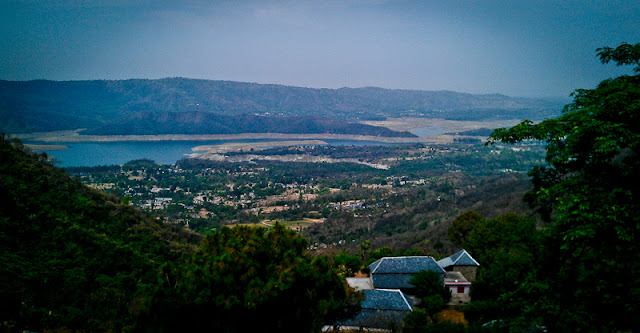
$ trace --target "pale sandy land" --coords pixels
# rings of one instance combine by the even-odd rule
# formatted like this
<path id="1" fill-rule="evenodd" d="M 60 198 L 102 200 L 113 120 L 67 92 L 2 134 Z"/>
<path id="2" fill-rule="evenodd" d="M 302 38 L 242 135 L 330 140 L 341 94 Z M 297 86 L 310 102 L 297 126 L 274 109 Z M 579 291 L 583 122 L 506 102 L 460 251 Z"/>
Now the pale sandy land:
<path id="1" fill-rule="evenodd" d="M 339 140 L 371 141 L 389 143 L 447 143 L 452 141 L 453 136 L 440 134 L 426 137 L 387 137 L 360 135 L 332 134 L 297 134 L 263 133 L 224 134 L 208 135 L 189 135 L 183 134 L 161 135 L 119 135 L 107 136 L 83 135 L 79 134 L 83 129 L 69 131 L 47 132 L 20 134 L 11 135 L 25 140 L 29 139 L 47 142 L 105 142 L 128 141 L 169 141 L 222 140 L 226 141 L 254 139 L 303 140 L 324 140 L 328 139 Z M 458 132 L 481 128 L 510 127 L 517 124 L 521 120 L 477 121 L 455 121 L 442 119 L 420 118 L 389 118 L 384 121 L 365 121 L 361 123 L 384 127 L 397 131 L 407 131 L 418 128 L 434 128 L 443 129 L 449 132 Z"/>
<path id="2" fill-rule="evenodd" d="M 520 120 L 515 119 L 488 121 L 458 121 L 433 118 L 387 118 L 387 120 L 381 121 L 363 121 L 362 123 L 374 126 L 386 127 L 395 131 L 409 131 L 418 128 L 434 128 L 443 129 L 449 132 L 459 132 L 482 128 L 491 128 L 510 127 L 520 123 Z"/>
<path id="3" fill-rule="evenodd" d="M 284 141 L 262 142 L 234 143 L 228 143 L 217 145 L 205 145 L 192 148 L 193 151 L 206 151 L 210 153 L 217 153 L 238 152 L 249 151 L 253 149 L 259 149 L 271 147 L 280 147 L 304 145 L 326 145 L 326 141 L 316 140 L 298 140 L 294 141 Z"/>
<path id="4" fill-rule="evenodd" d="M 390 143 L 403 143 L 426 142 L 432 142 L 428 138 L 410 137 L 387 137 L 356 135 L 332 134 L 292 134 L 270 133 L 249 133 L 226 135 L 159 135 L 119 135 L 109 136 L 79 135 L 77 132 L 69 135 L 54 135 L 48 136 L 43 133 L 38 138 L 39 141 L 48 142 L 106 142 L 129 141 L 178 141 L 213 140 L 227 141 L 253 139 L 301 140 L 324 140 L 328 139 L 339 140 L 370 141 Z"/>
<path id="5" fill-rule="evenodd" d="M 78 129 L 74 130 L 57 131 L 47 132 L 38 132 L 26 133 L 10 134 L 10 136 L 18 138 L 22 140 L 39 140 L 43 138 L 54 137 L 64 137 L 78 135 L 78 133 L 86 129 Z"/>
<path id="6" fill-rule="evenodd" d="M 62 150 L 67 149 L 70 147 L 63 145 L 49 145 L 29 144 L 25 144 L 25 146 L 34 151 L 47 151 Z"/>
<path id="7" fill-rule="evenodd" d="M 336 159 L 324 156 L 314 156 L 303 154 L 270 155 L 257 155 L 253 154 L 233 156 L 228 156 L 218 153 L 209 151 L 202 153 L 196 153 L 187 155 L 191 158 L 194 158 L 217 161 L 222 161 L 235 163 L 240 162 L 249 162 L 258 160 L 269 161 L 292 162 L 321 163 L 338 163 L 343 162 L 360 164 L 379 169 L 389 169 L 389 165 L 378 163 L 370 163 L 351 158 Z"/>
<path id="8" fill-rule="evenodd" d="M 191 158 L 195 158 L 218 161 L 239 162 L 247 162 L 257 160 L 263 160 L 287 162 L 295 162 L 332 163 L 345 162 L 363 164 L 374 168 L 383 169 L 388 169 L 389 165 L 370 163 L 348 158 L 342 159 L 337 159 L 321 156 L 298 155 L 294 154 L 267 156 L 253 154 L 228 157 L 230 156 L 223 155 L 230 152 L 249 152 L 254 149 L 260 149 L 270 147 L 279 147 L 305 145 L 326 145 L 326 141 L 316 140 L 298 140 L 294 141 L 253 142 L 245 143 L 228 143 L 217 145 L 205 145 L 192 148 L 193 151 L 200 152 L 187 155 Z"/>

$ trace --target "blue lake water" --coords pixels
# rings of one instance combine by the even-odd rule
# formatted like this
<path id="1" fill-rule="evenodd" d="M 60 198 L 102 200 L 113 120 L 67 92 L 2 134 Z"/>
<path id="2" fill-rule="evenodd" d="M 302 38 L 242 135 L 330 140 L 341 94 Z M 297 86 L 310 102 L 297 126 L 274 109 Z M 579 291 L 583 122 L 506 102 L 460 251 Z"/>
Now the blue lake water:
<path id="1" fill-rule="evenodd" d="M 48 155 L 54 158 L 58 167 L 96 166 L 101 165 L 120 165 L 132 160 L 141 159 L 149 159 L 162 164 L 172 164 L 189 154 L 193 153 L 192 148 L 201 145 L 214 145 L 229 142 L 279 141 L 277 140 L 249 140 L 217 141 L 207 140 L 201 141 L 196 140 L 192 141 L 140 141 L 106 142 L 60 143 L 45 143 L 64 145 L 70 149 L 46 151 Z M 370 145 L 389 145 L 385 143 L 371 141 L 341 140 L 322 140 L 331 145 L 353 145 L 357 146 Z"/>

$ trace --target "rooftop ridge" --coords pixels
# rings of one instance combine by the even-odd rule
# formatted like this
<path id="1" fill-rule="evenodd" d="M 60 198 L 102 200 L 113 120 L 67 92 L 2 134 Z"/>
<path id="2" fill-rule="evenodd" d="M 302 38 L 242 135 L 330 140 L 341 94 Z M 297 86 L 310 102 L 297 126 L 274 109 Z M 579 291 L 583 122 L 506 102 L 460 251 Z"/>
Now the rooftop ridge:
<path id="1" fill-rule="evenodd" d="M 380 288 L 373 289 L 375 290 L 393 292 L 399 293 L 405 303 L 410 310 L 413 311 L 413 307 L 409 302 L 406 297 L 406 294 L 404 293 L 399 289 Z"/>
<path id="2" fill-rule="evenodd" d="M 463 249 L 449 256 L 437 261 L 437 263 L 441 268 L 457 265 L 459 261 L 464 260 L 463 258 L 467 258 L 473 263 L 472 265 L 480 266 L 480 264 L 465 250 L 467 249 Z M 469 264 L 467 264 L 463 266 L 469 266 Z"/>
<path id="3" fill-rule="evenodd" d="M 411 306 L 406 298 L 406 294 L 402 293 L 399 289 L 398 291 L 405 302 L 405 303 L 411 311 L 413 311 L 413 307 Z"/>
<path id="4" fill-rule="evenodd" d="M 453 263 L 454 265 L 466 254 L 467 257 L 473 261 L 476 265 L 480 266 L 480 264 L 465 250 L 467 249 L 461 249 L 463 250 L 459 251 L 460 254 Z"/>
<path id="5" fill-rule="evenodd" d="M 374 267 L 375 268 L 371 270 L 371 273 L 374 273 L 380 265 L 382 262 L 386 257 L 382 257 L 384 258 L 381 258 L 377 260 L 375 260 L 377 261 L 371 264 L 379 263 Z"/>
<path id="6" fill-rule="evenodd" d="M 397 257 L 385 257 L 381 258 L 369 265 L 372 274 L 390 274 L 397 275 L 414 274 L 424 270 L 432 270 L 437 271 L 442 274 L 446 271 L 439 265 L 432 256 L 399 256 Z"/>

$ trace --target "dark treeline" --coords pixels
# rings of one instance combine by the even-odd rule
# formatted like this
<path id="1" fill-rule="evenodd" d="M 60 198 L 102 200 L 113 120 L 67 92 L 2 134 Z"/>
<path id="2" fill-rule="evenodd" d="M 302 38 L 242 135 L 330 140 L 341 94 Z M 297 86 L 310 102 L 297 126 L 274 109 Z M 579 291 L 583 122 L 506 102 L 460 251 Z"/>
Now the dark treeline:
<path id="1" fill-rule="evenodd" d="M 270 230 L 251 228 L 224 228 L 205 237 L 164 223 L 134 208 L 117 196 L 93 190 L 45 161 L 47 155 L 28 152 L 18 140 L 10 140 L 3 134 L 0 141 L 0 267 L 0 329 L 11 332 L 54 330 L 104 332 L 211 330 L 226 332 L 244 332 L 248 329 L 291 331 L 318 331 L 323 325 L 353 314 L 357 309 L 359 296 L 348 288 L 325 257 L 311 257 L 305 253 L 307 240 L 280 226 Z"/>
<path id="2" fill-rule="evenodd" d="M 227 115 L 201 111 L 179 112 L 155 112 L 145 111 L 130 114 L 82 132 L 81 134 L 92 135 L 150 135 L 173 134 L 223 134 L 256 133 L 312 134 L 335 134 L 381 136 L 386 137 L 413 137 L 416 136 L 408 132 L 396 132 L 384 127 L 380 127 L 345 121 L 314 116 L 261 116 L 249 114 L 237 115 Z"/>
<path id="3" fill-rule="evenodd" d="M 481 263 L 477 280 L 472 287 L 473 301 L 464 309 L 468 320 L 479 322 L 494 320 L 494 325 L 508 331 L 590 332 L 631 332 L 640 330 L 639 310 L 640 281 L 636 274 L 640 269 L 638 242 L 640 238 L 640 219 L 637 213 L 640 208 L 637 183 L 640 178 L 640 128 L 638 121 L 640 110 L 640 44 L 631 45 L 624 43 L 615 48 L 605 47 L 597 50 L 601 62 L 634 66 L 635 75 L 626 75 L 602 81 L 595 89 L 579 89 L 574 94 L 574 101 L 566 106 L 561 116 L 536 123 L 525 121 L 509 129 L 498 129 L 491 135 L 489 143 L 503 142 L 517 144 L 531 140 L 540 140 L 546 143 L 545 163 L 531 169 L 532 189 L 523 197 L 537 211 L 540 222 L 513 213 L 486 220 L 482 214 L 467 212 L 457 217 L 449 233 L 452 240 L 471 251 Z"/>
<path id="4" fill-rule="evenodd" d="M 278 147 L 247 152 L 256 155 L 278 155 L 301 154 L 316 156 L 324 156 L 337 159 L 348 158 L 353 158 L 365 161 L 373 161 L 379 159 L 397 156 L 399 151 L 410 149 L 418 149 L 427 147 L 421 144 L 413 144 L 409 145 L 397 144 L 385 145 L 343 146 L 323 145 L 288 147 Z M 228 156 L 243 155 L 248 153 L 246 152 L 230 152 L 224 154 Z"/>

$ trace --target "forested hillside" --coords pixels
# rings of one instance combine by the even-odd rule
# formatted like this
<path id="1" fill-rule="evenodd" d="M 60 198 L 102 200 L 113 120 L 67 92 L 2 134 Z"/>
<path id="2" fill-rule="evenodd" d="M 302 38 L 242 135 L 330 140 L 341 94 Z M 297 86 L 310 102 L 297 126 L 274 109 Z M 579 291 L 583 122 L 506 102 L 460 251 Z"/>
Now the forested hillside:
<path id="1" fill-rule="evenodd" d="M 168 134 L 226 134 L 249 133 L 277 133 L 294 134 L 298 133 L 313 134 L 333 133 L 338 134 L 365 135 L 392 137 L 409 137 L 416 136 L 408 132 L 396 132 L 387 128 L 311 116 L 307 117 L 278 117 L 260 116 L 247 114 L 230 116 L 198 111 L 191 112 L 141 112 L 126 116 L 93 129 L 82 132 L 82 134 L 95 135 L 126 135 L 130 134 L 145 135 Z"/>
<path id="2" fill-rule="evenodd" d="M 377 88 L 366 88 L 316 89 L 275 85 L 177 78 L 168 78 L 155 80 L 38 81 L 0 81 L 0 131 L 11 133 L 63 130 L 82 128 L 95 129 L 109 124 L 109 129 L 101 128 L 100 132 L 123 131 L 114 126 L 123 121 L 131 121 L 140 114 L 169 114 L 189 112 L 193 114 L 211 113 L 217 116 L 239 117 L 248 114 L 266 117 L 277 123 L 288 121 L 287 117 L 309 118 L 306 122 L 323 120 L 324 126 L 330 118 L 333 124 L 340 122 L 410 116 L 468 120 L 505 118 L 510 119 L 543 119 L 558 113 L 562 104 L 552 100 L 510 97 L 502 95 L 476 95 L 446 91 L 393 90 Z M 226 126 L 214 122 L 212 127 L 199 129 L 199 134 L 220 134 L 214 131 L 215 126 Z M 146 131 L 148 123 L 141 122 L 136 125 Z M 370 128 L 360 127 L 361 134 L 371 134 L 366 132 Z M 297 133 L 303 133 L 309 128 L 300 127 Z M 233 131 L 238 132 L 248 129 L 233 127 Z M 335 133 L 346 125 L 330 129 Z"/>
<path id="3" fill-rule="evenodd" d="M 498 319 L 511 326 L 511 331 L 524 331 L 536 325 L 547 327 L 549 332 L 634 332 L 640 329 L 638 296 L 640 292 L 638 241 L 640 237 L 638 182 L 640 178 L 640 127 L 637 122 L 640 109 L 640 44 L 622 44 L 615 48 L 605 47 L 598 49 L 598 56 L 603 63 L 611 62 L 619 66 L 632 65 L 635 75 L 624 75 L 602 81 L 595 89 L 578 89 L 574 101 L 566 106 L 561 116 L 538 123 L 525 121 L 509 129 L 497 129 L 490 137 L 489 142 L 518 143 L 540 140 L 546 143 L 546 163 L 533 168 L 530 174 L 533 187 L 524 197 L 548 224 L 544 229 L 536 230 L 532 222 L 513 216 L 507 216 L 487 222 L 482 219 L 466 219 L 472 230 L 461 243 L 473 252 L 483 264 L 478 273 L 479 278 L 473 285 L 474 299 L 467 309 L 468 315 L 485 320 Z"/>
<path id="4" fill-rule="evenodd" d="M 0 297 L 0 331 L 77 331 L 110 332 L 151 331 L 181 332 L 187 329 L 216 329 L 227 332 L 241 332 L 255 324 L 269 330 L 298 328 L 304 331 L 316 331 L 323 325 L 350 313 L 344 310 L 357 305 L 357 297 L 331 267 L 327 257 L 310 258 L 303 253 L 307 244 L 305 239 L 279 226 L 270 230 L 247 228 L 225 228 L 204 238 L 200 235 L 167 225 L 129 205 L 128 200 L 91 189 L 46 162 L 46 156 L 27 152 L 18 140 L 11 141 L 3 134 L 0 138 Z M 262 319 L 258 322 L 242 322 L 248 316 Z"/>
<path id="5" fill-rule="evenodd" d="M 155 282 L 157 270 L 164 262 L 179 262 L 192 253 L 201 237 L 183 230 L 175 229 L 141 213 L 117 197 L 89 189 L 78 181 L 70 178 L 63 171 L 43 162 L 47 157 L 22 151 L 20 143 L 10 143 L 3 134 L 0 144 L 0 200 L 2 204 L 0 214 L 0 296 L 3 300 L 0 315 L 5 323 L 37 331 L 54 327 L 124 330 L 143 309 L 147 288 Z"/>

